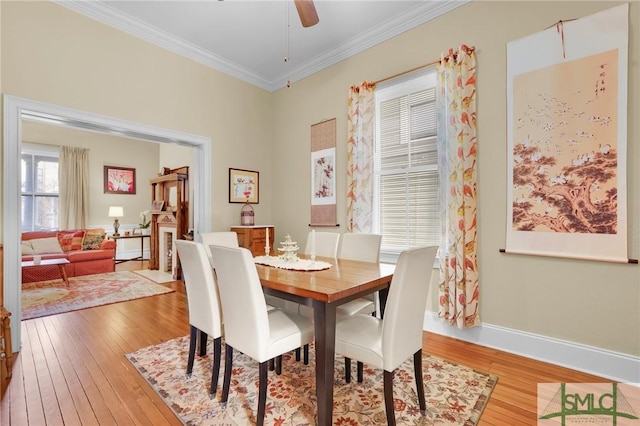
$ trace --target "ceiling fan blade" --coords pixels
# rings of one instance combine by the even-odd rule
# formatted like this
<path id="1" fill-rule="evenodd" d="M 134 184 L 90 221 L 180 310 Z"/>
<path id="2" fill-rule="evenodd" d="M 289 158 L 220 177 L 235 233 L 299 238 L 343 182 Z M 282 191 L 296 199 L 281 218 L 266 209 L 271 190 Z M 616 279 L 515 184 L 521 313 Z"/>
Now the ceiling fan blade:
<path id="1" fill-rule="evenodd" d="M 296 8 L 300 18 L 303 27 L 310 27 L 318 23 L 319 19 L 314 5 L 313 0 L 294 0 Z"/>

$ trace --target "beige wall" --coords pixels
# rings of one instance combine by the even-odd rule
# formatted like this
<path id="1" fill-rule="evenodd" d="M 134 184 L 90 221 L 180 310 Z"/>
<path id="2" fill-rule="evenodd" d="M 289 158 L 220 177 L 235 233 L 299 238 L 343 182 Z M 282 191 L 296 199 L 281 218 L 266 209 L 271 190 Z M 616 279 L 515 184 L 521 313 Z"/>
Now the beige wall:
<path id="1" fill-rule="evenodd" d="M 91 19 L 51 2 L 0 2 L 2 10 L 2 64 L 12 64 L 2 68 L 2 87 L 3 93 L 211 138 L 212 142 L 212 229 L 225 230 L 240 223 L 240 205 L 228 203 L 228 167 L 260 170 L 261 184 L 260 205 L 254 205 L 258 221 L 270 221 L 271 207 L 271 157 L 270 144 L 272 120 L 271 108 L 272 94 Z"/>
<path id="2" fill-rule="evenodd" d="M 442 51 L 463 43 L 477 46 L 478 72 L 479 203 L 481 318 L 485 323 L 640 356 L 640 266 L 499 254 L 505 242 L 506 197 L 506 42 L 543 30 L 560 19 L 578 18 L 614 6 L 615 2 L 488 2 L 476 1 L 275 93 L 268 93 L 49 2 L 1 2 L 1 88 L 4 93 L 204 136 L 212 138 L 212 227 L 218 231 L 239 222 L 240 206 L 227 204 L 227 176 L 229 167 L 260 171 L 261 185 L 260 204 L 255 206 L 257 223 L 274 223 L 279 238 L 289 233 L 300 241 L 307 234 L 309 218 L 309 125 L 336 116 L 338 129 L 338 171 L 345 170 L 346 144 L 346 98 L 349 85 L 365 80 L 376 80 L 436 59 Z M 629 78 L 628 176 L 630 257 L 640 257 L 640 194 L 638 187 L 640 172 L 634 165 L 640 164 L 638 105 L 640 101 L 640 87 L 636 79 Z M 639 75 L 640 4 L 631 3 L 629 77 Z M 339 222 L 344 232 L 346 177 L 342 173 L 337 181 Z M 436 310 L 437 289 L 432 282 L 429 309 Z"/>
<path id="3" fill-rule="evenodd" d="M 24 121 L 22 139 L 24 143 L 60 146 L 72 146 L 89 149 L 89 177 L 90 181 L 89 196 L 89 226 L 111 228 L 113 220 L 107 216 L 109 206 L 115 205 L 123 206 L 125 216 L 119 220 L 122 230 L 134 227 L 139 223 L 139 212 L 150 209 L 151 201 L 151 194 L 149 179 L 157 176 L 159 165 L 160 145 L 155 143 L 123 138 L 110 135 Z M 115 194 L 105 194 L 103 185 L 104 169 L 105 165 L 127 167 L 136 169 L 136 194 L 129 195 Z M 187 147 L 181 149 L 190 151 Z"/>
<path id="4" fill-rule="evenodd" d="M 328 118 L 337 117 L 337 171 L 345 170 L 347 97 L 348 87 L 365 79 L 374 81 L 437 59 L 441 52 L 464 43 L 477 47 L 478 81 L 479 208 L 480 314 L 483 322 L 503 327 L 634 355 L 640 355 L 640 267 L 633 265 L 503 254 L 498 251 L 505 246 L 506 197 L 506 43 L 545 29 L 559 20 L 579 18 L 619 4 L 615 2 L 496 2 L 474 1 L 426 24 L 331 67 L 274 94 L 273 184 L 278 190 L 273 193 L 273 218 L 280 237 L 286 233 L 301 239 L 307 233 L 309 220 L 309 125 Z M 639 120 L 640 85 L 634 76 L 640 75 L 640 3 L 631 3 L 630 16 L 628 139 L 629 257 L 640 257 L 640 169 Z M 346 176 L 338 173 L 337 187 L 340 230 L 345 231 L 345 199 Z M 437 284 L 432 282 L 428 310 L 437 311 Z"/>

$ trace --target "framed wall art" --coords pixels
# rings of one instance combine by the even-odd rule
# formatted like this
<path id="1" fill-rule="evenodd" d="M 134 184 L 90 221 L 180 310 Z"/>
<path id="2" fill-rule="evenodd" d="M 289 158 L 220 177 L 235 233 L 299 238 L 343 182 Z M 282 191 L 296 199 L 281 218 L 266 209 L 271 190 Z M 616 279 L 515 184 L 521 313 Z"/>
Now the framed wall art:
<path id="1" fill-rule="evenodd" d="M 157 200 L 153 201 L 151 209 L 153 211 L 161 211 L 163 210 L 165 201 L 163 200 Z"/>
<path id="2" fill-rule="evenodd" d="M 135 168 L 130 168 L 115 166 L 104 166 L 104 193 L 113 194 L 136 194 L 136 181 Z"/>
<path id="3" fill-rule="evenodd" d="M 259 203 L 259 172 L 255 171 L 229 168 L 229 203 Z"/>

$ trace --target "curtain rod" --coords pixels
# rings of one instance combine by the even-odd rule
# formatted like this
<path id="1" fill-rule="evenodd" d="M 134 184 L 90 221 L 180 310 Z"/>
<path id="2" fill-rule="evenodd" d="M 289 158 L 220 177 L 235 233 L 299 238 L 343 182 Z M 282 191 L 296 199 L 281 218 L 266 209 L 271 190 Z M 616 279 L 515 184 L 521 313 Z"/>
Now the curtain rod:
<path id="1" fill-rule="evenodd" d="M 377 84 L 387 81 L 418 70 L 440 63 L 440 59 L 437 59 L 425 64 L 395 74 L 378 80 L 372 83 Z M 466 47 L 466 53 L 470 53 L 475 51 L 475 47 Z M 456 58 L 457 54 L 453 52 L 453 57 Z M 445 60 L 448 60 L 449 55 L 445 56 Z"/>
<path id="2" fill-rule="evenodd" d="M 437 61 L 432 61 L 426 64 L 421 65 L 405 71 L 400 72 L 395 74 L 381 79 L 374 82 L 376 85 L 381 83 L 401 76 L 433 65 L 437 64 L 441 61 L 439 60 L 435 60 Z"/>

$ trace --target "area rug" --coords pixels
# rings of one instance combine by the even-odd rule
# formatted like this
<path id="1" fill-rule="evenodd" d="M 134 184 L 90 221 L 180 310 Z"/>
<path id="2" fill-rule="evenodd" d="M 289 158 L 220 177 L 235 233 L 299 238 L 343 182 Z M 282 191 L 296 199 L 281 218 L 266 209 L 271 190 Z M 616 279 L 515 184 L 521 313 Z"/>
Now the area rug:
<path id="1" fill-rule="evenodd" d="M 68 288 L 60 280 L 26 283 L 22 284 L 22 318 L 25 320 L 98 306 L 120 302 L 172 292 L 175 290 L 154 283 L 147 279 L 129 271 L 115 272 L 74 277 L 70 277 Z"/>
<path id="2" fill-rule="evenodd" d="M 157 283 L 167 283 L 175 281 L 170 273 L 157 270 L 150 270 L 146 269 L 144 270 L 140 270 L 132 271 L 135 273 L 151 280 Z"/>
<path id="3" fill-rule="evenodd" d="M 212 344 L 209 338 L 208 356 L 196 358 L 192 376 L 188 380 L 185 375 L 189 338 L 185 336 L 160 344 L 143 348 L 126 356 L 133 365 L 185 425 L 242 425 L 255 424 L 257 404 L 258 363 L 238 351 L 234 351 L 234 366 L 227 408 L 222 409 L 219 400 L 222 390 L 222 380 L 224 368 L 224 353 L 216 398 L 210 399 L 208 393 L 211 377 L 211 364 Z M 412 357 L 396 371 L 394 381 L 395 413 L 398 425 L 476 425 L 497 381 L 497 377 L 424 354 L 423 359 L 423 372 L 427 409 L 426 417 L 420 414 L 415 386 Z M 314 350 L 310 350 L 309 366 L 297 361 L 291 353 L 283 356 L 282 373 L 280 377 L 270 370 L 265 421 L 267 425 L 316 425 L 315 370 Z M 336 357 L 335 363 L 336 369 L 334 392 L 333 425 L 386 425 L 382 371 L 365 366 L 363 384 L 355 381 L 355 362 L 352 383 L 344 383 L 344 359 Z"/>

